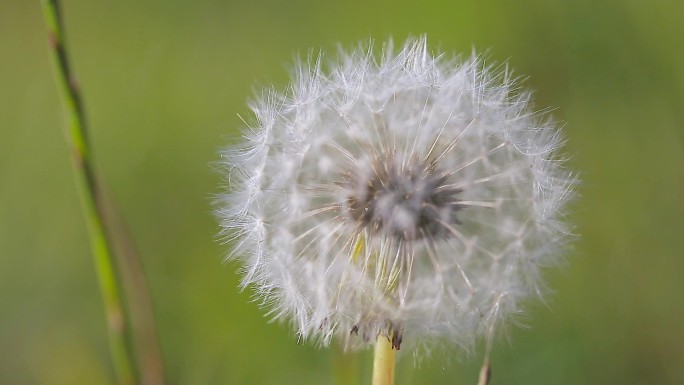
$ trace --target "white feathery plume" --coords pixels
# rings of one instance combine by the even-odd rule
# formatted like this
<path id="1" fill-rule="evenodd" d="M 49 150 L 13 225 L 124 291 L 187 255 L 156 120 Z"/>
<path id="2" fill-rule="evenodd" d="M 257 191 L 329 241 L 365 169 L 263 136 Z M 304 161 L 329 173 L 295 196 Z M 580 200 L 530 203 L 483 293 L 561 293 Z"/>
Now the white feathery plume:
<path id="1" fill-rule="evenodd" d="M 476 55 L 463 61 L 429 53 L 425 37 L 408 40 L 398 51 L 388 42 L 377 59 L 369 47 L 344 52 L 328 67 L 316 62 L 296 64 L 292 86 L 285 95 L 269 90 L 251 106 L 256 122 L 244 131 L 244 143 L 221 154 L 229 190 L 218 198 L 217 211 L 225 240 L 234 246 L 229 258 L 242 263 L 243 287 L 253 286 L 272 317 L 290 321 L 302 339 L 313 338 L 325 345 L 335 336 L 352 348 L 374 342 L 379 334 L 390 338 L 395 348 L 438 340 L 470 347 L 478 335 L 488 335 L 500 321 L 519 310 L 520 302 L 541 292 L 540 267 L 555 263 L 570 233 L 562 214 L 576 181 L 556 153 L 564 139 L 553 123 L 531 110 L 529 93 L 518 90 L 507 69 L 487 68 Z"/>

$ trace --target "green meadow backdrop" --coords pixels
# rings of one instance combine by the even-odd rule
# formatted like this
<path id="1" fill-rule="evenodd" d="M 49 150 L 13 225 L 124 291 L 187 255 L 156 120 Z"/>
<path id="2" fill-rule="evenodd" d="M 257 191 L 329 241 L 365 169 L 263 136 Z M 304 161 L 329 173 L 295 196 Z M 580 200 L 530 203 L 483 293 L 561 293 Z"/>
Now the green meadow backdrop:
<path id="1" fill-rule="evenodd" d="M 572 209 L 580 238 L 562 267 L 546 271 L 551 292 L 546 304 L 530 304 L 520 327 L 514 326 L 496 342 L 492 359 L 494 384 L 684 384 L 684 1 L 639 0 L 341 1 L 304 0 L 260 1 L 181 0 L 109 1 L 66 0 L 63 5 L 69 47 L 86 102 L 96 160 L 135 237 L 149 281 L 169 384 L 332 384 L 334 351 L 297 343 L 289 327 L 270 322 L 251 300 L 251 292 L 239 292 L 235 265 L 221 263 L 229 247 L 217 243 L 211 201 L 222 181 L 210 166 L 222 146 L 233 142 L 242 124 L 238 114 L 250 116 L 246 103 L 261 86 L 287 87 L 288 69 L 295 55 L 353 45 L 362 40 L 427 34 L 432 48 L 456 53 L 487 50 L 490 62 L 508 62 L 535 92 L 536 105 L 554 107 L 553 116 L 564 123 L 572 166 L 581 171 L 580 197 Z M 64 118 L 46 42 L 46 33 L 39 1 L 0 0 L 0 384 L 113 384 L 104 317 L 64 129 Z M 400 357 L 397 384 L 476 384 L 482 348 L 467 356 L 453 351 L 432 355 L 415 364 L 410 353 Z M 361 383 L 370 383 L 370 353 L 359 353 Z"/>

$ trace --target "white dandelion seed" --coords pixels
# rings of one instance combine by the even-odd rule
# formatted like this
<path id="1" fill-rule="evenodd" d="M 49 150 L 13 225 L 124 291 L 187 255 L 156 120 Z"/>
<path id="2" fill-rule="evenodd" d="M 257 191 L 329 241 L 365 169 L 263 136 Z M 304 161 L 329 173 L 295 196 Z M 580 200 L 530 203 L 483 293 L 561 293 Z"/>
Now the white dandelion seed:
<path id="1" fill-rule="evenodd" d="M 290 321 L 302 339 L 312 338 L 325 345 L 337 336 L 349 347 L 360 347 L 382 335 L 390 337 L 394 346 L 439 340 L 470 347 L 478 335 L 486 335 L 503 319 L 519 310 L 520 301 L 540 293 L 539 267 L 553 263 L 562 251 L 569 230 L 561 215 L 576 182 L 555 153 L 564 140 L 555 126 L 531 111 L 529 93 L 519 91 L 507 71 L 488 68 L 475 56 L 463 61 L 429 54 L 425 38 L 409 39 L 397 53 L 388 43 L 378 59 L 366 48 L 341 53 L 339 59 L 324 70 L 319 62 L 297 64 L 291 89 L 283 95 L 270 90 L 251 106 L 257 122 L 245 131 L 243 146 L 222 153 L 229 190 L 219 198 L 217 211 L 225 238 L 234 245 L 229 258 L 242 262 L 243 287 L 253 286 L 273 317 Z"/>

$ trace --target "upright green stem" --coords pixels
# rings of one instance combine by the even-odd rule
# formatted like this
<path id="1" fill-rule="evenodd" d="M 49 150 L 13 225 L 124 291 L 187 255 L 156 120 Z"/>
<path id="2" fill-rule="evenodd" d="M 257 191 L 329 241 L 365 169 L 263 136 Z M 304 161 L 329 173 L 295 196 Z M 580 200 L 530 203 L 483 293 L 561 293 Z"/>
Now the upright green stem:
<path id="1" fill-rule="evenodd" d="M 131 351 L 126 339 L 126 323 L 115 262 L 112 255 L 110 242 L 104 229 L 104 203 L 94 169 L 92 157 L 88 141 L 84 111 L 78 87 L 71 69 L 64 43 L 62 23 L 58 0 L 43 0 L 43 11 L 49 30 L 50 46 L 57 72 L 62 96 L 66 105 L 67 125 L 67 134 L 71 148 L 73 164 L 81 193 L 96 271 L 107 319 L 109 344 L 118 382 L 126 385 L 136 383 L 133 371 L 133 363 Z"/>
<path id="2" fill-rule="evenodd" d="M 396 352 L 393 348 L 393 344 L 388 337 L 380 335 L 377 339 L 375 347 L 374 356 L 373 372 L 372 381 L 372 385 L 394 385 L 395 370 Z"/>

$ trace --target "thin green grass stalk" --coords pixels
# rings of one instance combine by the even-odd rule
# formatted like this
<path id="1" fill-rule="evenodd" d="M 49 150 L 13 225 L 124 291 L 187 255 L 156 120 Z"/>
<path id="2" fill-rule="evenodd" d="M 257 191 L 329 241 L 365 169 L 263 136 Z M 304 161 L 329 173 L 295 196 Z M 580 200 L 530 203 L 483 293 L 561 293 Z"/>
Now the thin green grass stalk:
<path id="1" fill-rule="evenodd" d="M 104 204 L 94 169 L 92 157 L 88 141 L 83 105 L 77 85 L 69 63 L 64 43 L 62 22 L 58 0 L 43 0 L 43 9 L 49 32 L 50 50 L 53 56 L 62 96 L 66 105 L 67 135 L 72 153 L 72 159 L 76 177 L 79 184 L 95 266 L 106 315 L 109 344 L 118 383 L 127 385 L 137 383 L 134 374 L 133 356 L 126 338 L 127 326 L 115 261 L 112 254 L 109 240 L 105 231 L 103 218 Z"/>
<path id="2" fill-rule="evenodd" d="M 493 343 L 494 333 L 494 324 L 492 323 L 489 328 L 486 341 L 483 363 L 480 370 L 478 380 L 478 385 L 488 385 L 491 379 L 491 370 L 490 357 Z"/>
<path id="3" fill-rule="evenodd" d="M 487 354 L 484 359 L 482 366 L 479 373 L 478 381 L 478 385 L 488 385 L 491 378 L 491 368 L 489 358 L 489 354 Z"/>

